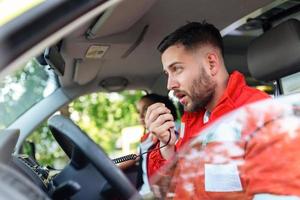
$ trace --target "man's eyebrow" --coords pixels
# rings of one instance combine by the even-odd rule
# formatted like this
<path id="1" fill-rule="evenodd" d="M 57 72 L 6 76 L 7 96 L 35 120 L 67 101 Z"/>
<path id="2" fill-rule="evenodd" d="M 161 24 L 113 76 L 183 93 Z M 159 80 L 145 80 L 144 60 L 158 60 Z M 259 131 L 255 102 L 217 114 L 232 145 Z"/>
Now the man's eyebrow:
<path id="1" fill-rule="evenodd" d="M 174 65 L 178 64 L 182 64 L 182 62 L 181 62 L 176 61 L 172 63 L 167 66 L 168 69 L 172 68 Z"/>
<path id="2" fill-rule="evenodd" d="M 182 64 L 182 62 L 176 61 L 172 63 L 167 66 L 167 69 L 169 69 L 169 70 L 173 68 L 174 66 L 174 65 L 178 64 Z M 168 74 L 167 70 L 164 70 L 163 69 L 163 73 L 167 75 L 168 75 Z"/>

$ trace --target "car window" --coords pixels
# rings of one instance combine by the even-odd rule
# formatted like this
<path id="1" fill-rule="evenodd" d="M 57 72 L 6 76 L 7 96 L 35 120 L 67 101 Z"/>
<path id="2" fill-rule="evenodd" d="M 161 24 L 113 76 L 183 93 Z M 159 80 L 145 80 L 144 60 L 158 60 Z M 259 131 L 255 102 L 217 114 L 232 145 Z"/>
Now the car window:
<path id="1" fill-rule="evenodd" d="M 3 129 L 7 127 L 13 122 L 22 114 L 34 105 L 40 101 L 47 96 L 54 92 L 58 87 L 56 75 L 48 68 L 50 67 L 40 65 L 37 60 L 34 58 L 28 61 L 20 70 L 16 71 L 12 74 L 5 77 L 0 81 L 0 129 Z"/>
<path id="2" fill-rule="evenodd" d="M 281 79 L 281 83 L 283 92 L 285 94 L 289 94 L 293 93 L 300 92 L 300 72 L 293 74 L 285 77 Z"/>
<path id="3" fill-rule="evenodd" d="M 138 143 L 144 130 L 140 124 L 139 117 L 136 108 L 136 104 L 137 102 L 145 92 L 138 90 L 133 90 L 129 91 L 107 93 L 103 92 L 90 94 L 88 95 L 82 96 L 70 103 L 68 109 L 71 119 L 94 140 L 94 141 L 101 146 L 110 157 L 114 157 L 130 153 L 136 153 Z"/>
<path id="4" fill-rule="evenodd" d="M 99 144 L 112 159 L 121 156 L 133 153 L 140 153 L 137 151 L 142 136 L 146 131 L 141 123 L 140 115 L 137 110 L 137 103 L 146 93 L 141 90 L 129 90 L 121 92 L 113 92 L 109 93 L 105 92 L 95 93 L 79 97 L 79 98 L 70 103 L 68 107 L 69 117 L 83 130 L 98 144 Z M 180 108 L 177 108 L 177 115 L 180 116 Z M 176 102 L 173 102 L 176 108 Z"/>
<path id="5" fill-rule="evenodd" d="M 103 148 L 106 153 L 112 158 L 131 153 L 137 153 L 138 146 L 141 137 L 144 132 L 144 128 L 140 125 L 139 116 L 136 109 L 136 103 L 146 92 L 138 90 L 133 91 L 128 91 L 108 93 L 103 92 L 90 94 L 79 97 L 68 105 L 63 107 L 59 111 L 59 113 L 73 120 L 83 131 L 87 133 L 92 140 Z M 54 167 L 56 169 L 61 169 L 67 164 L 69 160 L 68 158 L 52 135 L 52 134 L 46 122 L 44 122 L 27 138 L 25 143 L 23 144 L 22 153 L 34 157 L 41 165 Z"/>
<path id="6" fill-rule="evenodd" d="M 36 160 L 43 166 L 50 166 L 53 168 L 57 169 L 61 169 L 66 166 L 66 165 L 69 161 L 69 159 L 59 145 L 55 140 L 51 132 L 50 131 L 46 122 L 44 122 L 27 138 L 25 143 L 23 145 L 22 152 L 26 155 L 32 156 Z"/>

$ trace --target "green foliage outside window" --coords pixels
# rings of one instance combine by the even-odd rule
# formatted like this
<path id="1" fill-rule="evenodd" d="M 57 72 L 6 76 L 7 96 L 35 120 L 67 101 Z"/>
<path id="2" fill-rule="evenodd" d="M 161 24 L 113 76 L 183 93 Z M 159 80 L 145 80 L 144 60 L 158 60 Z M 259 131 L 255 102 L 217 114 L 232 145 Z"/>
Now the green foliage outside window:
<path id="1" fill-rule="evenodd" d="M 119 93 L 95 93 L 80 97 L 74 101 L 69 106 L 70 118 L 94 140 L 98 144 L 104 149 L 106 153 L 110 154 L 114 152 L 117 139 L 121 136 L 121 130 L 126 127 L 139 124 L 139 117 L 136 110 L 136 102 L 145 94 L 141 91 L 126 91 Z M 50 165 L 58 168 L 62 168 L 68 160 L 59 146 L 52 136 L 46 123 L 44 123 L 27 139 L 35 143 L 36 149 L 36 159 L 43 165 Z M 25 153 L 29 153 L 30 151 L 29 147 L 24 148 Z"/>
<path id="2" fill-rule="evenodd" d="M 115 149 L 115 145 L 116 141 L 121 135 L 121 130 L 126 127 L 135 125 L 139 124 L 139 117 L 136 110 L 136 102 L 145 94 L 141 91 L 125 91 L 120 93 L 96 93 L 80 97 L 72 103 L 70 105 L 71 118 L 97 143 L 101 145 L 105 149 L 108 154 L 112 153 Z"/>
<path id="3" fill-rule="evenodd" d="M 120 93 L 95 93 L 83 96 L 70 103 L 69 107 L 70 117 L 78 125 L 98 144 L 109 154 L 114 153 L 117 139 L 121 136 L 121 130 L 126 127 L 139 124 L 139 117 L 136 111 L 136 103 L 145 93 L 141 91 L 125 91 Z M 43 98 L 54 92 L 57 87 L 56 80 L 53 73 L 43 66 L 40 65 L 35 59 L 31 59 L 25 64 L 23 68 L 17 71 L 12 75 L 5 77 L 0 83 L 0 129 L 4 129 L 17 119 L 21 114 Z M 36 157 L 39 162 L 44 165 L 51 165 L 59 168 L 66 163 L 68 159 L 52 136 L 52 135 L 45 121 L 26 139 L 35 144 L 36 152 Z M 28 145 L 24 145 L 23 152 L 29 154 L 31 150 Z"/>
<path id="4" fill-rule="evenodd" d="M 35 59 L 31 59 L 31 60 L 27 62 L 21 70 L 16 71 L 14 75 L 7 76 L 2 80 L 0 82 L 0 129 L 4 129 L 14 121 L 19 116 L 28 109 L 47 95 L 44 94 L 50 79 L 49 74 Z"/>
<path id="5" fill-rule="evenodd" d="M 48 127 L 46 121 L 27 138 L 27 142 L 23 145 L 23 153 L 28 155 L 32 155 L 32 150 L 29 145 L 28 142 L 34 143 L 36 150 L 35 156 L 38 162 L 44 166 L 48 165 L 54 167 L 58 169 L 62 169 L 66 164 L 68 162 L 68 158 L 53 137 Z"/>

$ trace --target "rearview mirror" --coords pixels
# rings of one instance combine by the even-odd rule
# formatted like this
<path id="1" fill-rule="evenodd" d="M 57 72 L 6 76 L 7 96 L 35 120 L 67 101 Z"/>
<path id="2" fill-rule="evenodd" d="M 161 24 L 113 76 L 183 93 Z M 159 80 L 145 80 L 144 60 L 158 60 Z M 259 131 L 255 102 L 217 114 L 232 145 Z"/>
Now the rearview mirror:
<path id="1" fill-rule="evenodd" d="M 48 65 L 54 70 L 57 75 L 62 76 L 64 75 L 65 66 L 65 62 L 59 51 L 57 46 L 53 46 L 49 48 L 46 48 L 44 55 L 44 57 Z"/>

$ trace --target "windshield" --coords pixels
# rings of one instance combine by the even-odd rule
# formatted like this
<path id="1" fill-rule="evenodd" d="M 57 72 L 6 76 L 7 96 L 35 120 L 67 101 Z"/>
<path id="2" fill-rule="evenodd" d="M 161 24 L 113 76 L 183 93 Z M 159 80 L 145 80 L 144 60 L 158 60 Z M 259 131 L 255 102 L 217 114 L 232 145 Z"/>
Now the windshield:
<path id="1" fill-rule="evenodd" d="M 0 80 L 0 129 L 3 129 L 7 127 L 13 122 L 22 114 L 38 102 L 55 91 L 58 86 L 56 77 L 52 70 L 49 70 L 49 66 L 43 66 L 38 63 L 36 59 L 31 59 L 19 70 L 11 74 Z"/>
<path id="2" fill-rule="evenodd" d="M 299 157 L 300 151 L 300 102 L 299 104 L 300 95 L 297 94 L 282 98 L 269 100 L 246 106 L 228 115 L 215 123 L 203 132 L 189 144 L 180 150 L 175 160 L 170 163 L 153 178 L 152 183 L 152 187 L 156 197 L 160 199 L 299 199 L 300 195 L 300 161 Z"/>

